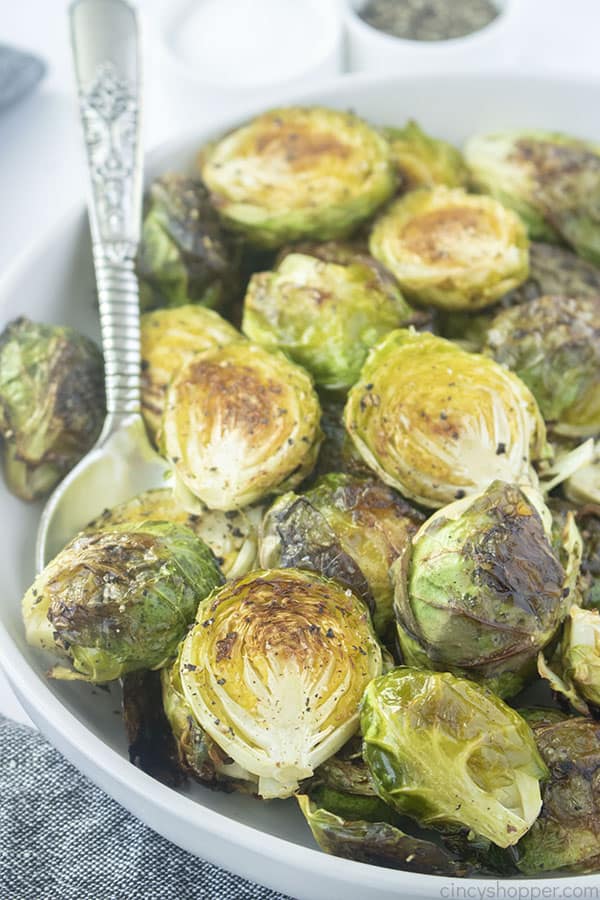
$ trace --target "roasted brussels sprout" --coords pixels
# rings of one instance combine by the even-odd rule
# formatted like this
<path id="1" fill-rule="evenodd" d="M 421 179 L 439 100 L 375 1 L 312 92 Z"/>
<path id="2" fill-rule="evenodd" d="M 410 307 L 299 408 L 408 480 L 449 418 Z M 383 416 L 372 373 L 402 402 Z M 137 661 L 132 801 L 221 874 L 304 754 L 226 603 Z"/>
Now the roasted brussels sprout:
<path id="1" fill-rule="evenodd" d="M 287 493 L 278 499 L 266 514 L 261 531 L 260 550 L 260 564 L 264 567 L 293 567 L 315 571 L 348 587 L 370 607 L 375 630 L 379 636 L 385 638 L 393 621 L 393 590 L 389 575 L 390 566 L 408 544 L 425 517 L 385 484 L 373 479 L 337 473 L 323 476 L 304 494 Z"/>
<path id="2" fill-rule="evenodd" d="M 350 113 L 316 107 L 289 107 L 266 112 L 203 151 L 200 159 L 202 176 L 225 223 L 259 245 L 273 247 L 305 237 L 323 240 L 346 236 L 388 199 L 395 189 L 396 179 L 389 146 L 384 138 L 363 121 Z"/>
<path id="3" fill-rule="evenodd" d="M 136 670 L 160 668 L 171 658 L 194 617 L 199 601 L 224 580 L 210 549 L 185 526 L 163 522 L 143 522 L 115 527 L 109 531 L 79 535 L 57 555 L 37 578 L 23 599 L 23 613 L 27 641 L 35 647 L 61 654 L 71 661 L 72 667 L 55 666 L 50 673 L 54 678 L 106 682 Z"/>
<path id="4" fill-rule="evenodd" d="M 575 503 L 582 504 L 590 503 L 600 505 L 600 442 L 596 442 L 594 449 L 592 461 L 579 469 L 565 482 L 564 491 L 569 500 Z"/>
<path id="5" fill-rule="evenodd" d="M 567 583 L 567 574 L 553 548 L 547 528 L 533 502 L 515 485 L 495 481 L 482 493 L 456 502 L 440 510 L 424 523 L 392 568 L 399 642 L 406 664 L 450 671 L 485 683 L 503 698 L 516 694 L 535 673 L 537 652 L 553 638 L 572 603 L 571 588 Z M 576 529 L 571 515 L 568 528 Z"/>
<path id="6" fill-rule="evenodd" d="M 597 199 L 600 191 L 600 146 L 562 134 L 539 131 L 522 131 L 491 134 L 473 137 L 467 143 L 465 151 L 466 160 L 476 185 L 516 211 L 526 224 L 531 238 L 549 241 L 563 241 L 572 246 L 583 257 L 595 262 L 600 261 L 600 216 Z"/>
<path id="7" fill-rule="evenodd" d="M 516 712 L 490 692 L 468 680 L 446 673 L 434 673 L 402 666 L 370 682 L 362 702 L 361 725 L 364 741 L 363 753 L 379 795 L 400 813 L 413 817 L 422 825 L 442 829 L 464 827 L 502 847 L 513 845 L 525 834 L 537 817 L 541 806 L 539 781 L 547 775 L 547 770 L 537 750 L 530 727 Z"/>
<path id="8" fill-rule="evenodd" d="M 179 764 L 184 773 L 202 782 L 252 793 L 256 791 L 256 778 L 228 758 L 217 744 L 207 735 L 196 721 L 191 708 L 184 695 L 180 676 L 182 643 L 177 658 L 173 664 L 162 669 L 160 673 L 162 690 L 162 701 L 165 714 L 175 741 Z"/>
<path id="9" fill-rule="evenodd" d="M 399 173 L 401 189 L 412 190 L 420 187 L 429 188 L 442 185 L 452 188 L 463 187 L 467 185 L 469 173 L 460 151 L 448 142 L 428 136 L 415 121 L 411 120 L 402 128 L 388 127 L 383 129 L 383 134 L 390 143 L 393 161 Z"/>
<path id="10" fill-rule="evenodd" d="M 535 479 L 530 464 L 548 453 L 544 424 L 534 399 L 529 390 L 518 377 L 488 358 L 461 350 L 455 344 L 430 334 L 398 329 L 372 349 L 362 370 L 360 380 L 350 391 L 345 410 L 345 424 L 354 443 L 364 460 L 381 479 L 417 503 L 434 508 L 485 488 L 496 478 L 512 482 Z"/>
<path id="11" fill-rule="evenodd" d="M 9 323 L 0 336 L 0 436 L 3 442 L 3 464 L 7 487 L 23 500 L 33 500 L 50 492 L 67 472 L 91 449 L 99 435 L 105 416 L 105 399 L 102 355 L 93 342 L 70 328 L 36 323 L 22 317 Z"/>
<path id="12" fill-rule="evenodd" d="M 539 751 L 549 770 L 550 776 L 542 786 L 543 807 L 540 814 L 528 832 L 512 850 L 519 870 L 526 875 L 537 875 L 545 872 L 576 873 L 597 872 L 600 865 L 600 832 L 598 824 L 598 809 L 600 802 L 600 723 L 577 717 L 553 723 L 533 725 L 533 731 Z"/>
<path id="13" fill-rule="evenodd" d="M 396 201 L 376 220 L 370 239 L 370 253 L 391 271 L 409 300 L 450 310 L 477 310 L 491 305 L 526 279 L 528 274 L 528 242 L 523 225 L 515 214 L 490 197 L 471 195 L 462 190 L 438 187 L 433 189 L 412 191 Z"/>
<path id="14" fill-rule="evenodd" d="M 294 252 L 285 257 L 274 272 L 257 273 L 251 278 L 244 304 L 243 332 L 252 340 L 268 349 L 279 349 L 311 373 L 317 385 L 332 390 L 347 389 L 356 381 L 369 349 L 391 330 L 409 322 L 412 314 L 392 279 L 367 257 L 343 264 L 325 262 L 313 256 Z"/>
<path id="15" fill-rule="evenodd" d="M 470 867 L 454 857 L 442 847 L 431 841 L 410 835 L 388 821 L 375 821 L 356 819 L 335 814 L 312 800 L 308 795 L 299 795 L 297 799 L 301 810 L 319 847 L 329 854 L 381 866 L 408 871 L 439 875 L 465 876 Z"/>
<path id="16" fill-rule="evenodd" d="M 545 296 L 502 311 L 492 320 L 487 333 L 484 351 L 516 373 L 532 391 L 547 425 L 556 433 L 574 436 L 594 435 L 600 428 L 600 294 L 592 298 L 577 298 L 561 296 Z"/>
<path id="17" fill-rule="evenodd" d="M 161 307 L 174 307 L 194 303 L 213 308 L 220 308 L 229 303 L 240 287 L 239 280 L 240 250 L 237 241 L 223 231 L 218 215 L 212 205 L 207 191 L 200 180 L 172 173 L 163 176 L 152 183 L 147 200 L 137 265 L 140 282 L 140 301 L 143 310 Z"/>
<path id="18" fill-rule="evenodd" d="M 247 343 L 238 343 L 207 351 L 194 357 L 180 369 L 169 387 L 162 429 L 164 449 L 178 479 L 187 493 L 212 509 L 229 510 L 242 507 L 274 492 L 284 492 L 301 482 L 314 466 L 320 442 L 320 411 L 318 399 L 307 373 L 278 353 L 270 353 L 258 346 Z"/>
<path id="19" fill-rule="evenodd" d="M 244 769 L 258 776 L 258 794 L 264 798 L 292 796 L 300 781 L 312 775 L 316 767 L 340 748 L 358 728 L 358 705 L 366 684 L 381 671 L 381 653 L 364 604 L 341 586 L 311 574 L 290 569 L 256 572 L 230 583 L 199 605 L 196 624 L 184 641 L 180 672 L 183 691 L 197 721 L 230 758 Z"/>
<path id="20" fill-rule="evenodd" d="M 127 502 L 104 512 L 87 527 L 87 533 L 93 533 L 129 523 L 137 523 L 150 520 L 173 522 L 187 526 L 211 549 L 222 572 L 229 580 L 244 575 L 256 566 L 258 554 L 258 533 L 264 510 L 261 505 L 248 506 L 244 509 L 227 512 L 205 509 L 193 514 L 186 511 L 170 488 L 149 490 Z"/>
<path id="21" fill-rule="evenodd" d="M 197 353 L 243 340 L 242 335 L 216 312 L 199 306 L 187 305 L 175 308 L 161 309 L 144 314 L 141 318 L 142 366 L 142 412 L 148 429 L 152 437 L 156 439 L 164 411 L 167 388 L 174 374 Z"/>
<path id="22" fill-rule="evenodd" d="M 600 614 L 597 610 L 583 609 L 574 604 L 564 625 L 561 641 L 549 664 L 541 653 L 538 665 L 540 675 L 548 680 L 553 690 L 567 698 L 578 712 L 589 715 L 589 705 L 600 708 Z"/>

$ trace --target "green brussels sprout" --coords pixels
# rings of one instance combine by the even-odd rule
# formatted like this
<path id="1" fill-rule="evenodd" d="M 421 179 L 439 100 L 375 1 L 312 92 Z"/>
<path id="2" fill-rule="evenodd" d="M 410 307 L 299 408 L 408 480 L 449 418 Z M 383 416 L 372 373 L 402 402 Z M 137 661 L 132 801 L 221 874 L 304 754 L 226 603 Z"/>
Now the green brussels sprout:
<path id="1" fill-rule="evenodd" d="M 449 310 L 478 310 L 493 304 L 509 291 L 525 281 L 528 275 L 528 242 L 524 227 L 517 216 L 491 197 L 471 195 L 460 189 L 451 189 L 442 186 L 429 190 L 423 189 L 410 192 L 397 200 L 378 217 L 372 231 L 369 245 L 371 254 L 393 273 L 407 299 Z"/>
<path id="2" fill-rule="evenodd" d="M 553 547 L 547 527 L 535 505 L 518 486 L 496 481 L 480 494 L 456 502 L 438 511 L 423 524 L 392 568 L 399 644 L 406 664 L 449 671 L 483 682 L 503 698 L 516 694 L 535 673 L 537 653 L 554 637 L 572 602 L 572 588 L 567 582 L 567 573 Z M 576 528 L 571 514 L 568 527 Z"/>
<path id="3" fill-rule="evenodd" d="M 574 436 L 592 435 L 600 430 L 600 294 L 592 298 L 577 298 L 561 296 L 544 296 L 499 312 L 489 325 L 483 351 L 513 371 L 527 384 L 534 396 L 547 425 L 556 433 Z"/>
<path id="4" fill-rule="evenodd" d="M 561 641 L 554 653 L 550 664 L 541 653 L 538 662 L 539 675 L 548 680 L 553 690 L 566 697 L 577 711 L 585 715 L 589 715 L 589 705 L 600 708 L 600 614 L 597 610 L 583 609 L 573 604 L 564 625 Z"/>
<path id="5" fill-rule="evenodd" d="M 173 664 L 160 670 L 163 709 L 175 741 L 178 760 L 182 771 L 186 774 L 202 782 L 252 793 L 256 791 L 256 778 L 244 770 L 225 755 L 219 746 L 212 740 L 195 720 L 192 709 L 186 699 L 182 686 L 180 672 L 183 641 L 177 657 Z"/>
<path id="6" fill-rule="evenodd" d="M 306 238 L 325 240 L 347 236 L 393 194 L 396 186 L 396 178 L 388 144 L 382 136 L 353 114 L 319 107 L 288 107 L 264 113 L 204 150 L 200 160 L 202 176 L 211 194 L 212 201 L 226 224 L 259 246 L 276 247 L 290 241 Z"/>
<path id="7" fill-rule="evenodd" d="M 389 575 L 390 566 L 408 544 L 425 517 L 386 485 L 373 479 L 338 473 L 323 476 L 304 494 L 288 493 L 277 499 L 264 518 L 260 541 L 260 563 L 263 568 L 292 567 L 315 571 L 338 581 L 367 603 L 371 611 L 375 631 L 382 638 L 386 637 L 393 622 L 393 590 Z"/>
<path id="8" fill-rule="evenodd" d="M 318 765 L 338 750 L 358 729 L 358 705 L 367 683 L 381 671 L 382 656 L 364 604 L 341 586 L 313 574 L 289 569 L 254 572 L 226 585 L 199 605 L 196 624 L 185 639 L 179 672 L 184 693 L 196 721 L 235 763 L 258 777 L 258 795 L 266 799 L 292 796 L 300 781 L 311 776 Z"/>
<path id="9" fill-rule="evenodd" d="M 198 499 L 211 509 L 232 510 L 259 500 L 270 493 L 287 491 L 300 483 L 314 467 L 320 442 L 320 406 L 309 375 L 279 353 L 270 353 L 257 345 L 237 343 L 207 351 L 192 358 L 178 372 L 169 386 L 161 436 L 164 451 L 183 490 L 184 501 Z"/>
<path id="10" fill-rule="evenodd" d="M 460 151 L 448 142 L 428 136 L 414 120 L 409 120 L 403 128 L 389 127 L 383 129 L 383 134 L 390 143 L 393 161 L 399 173 L 401 186 L 404 190 L 411 190 L 422 187 L 431 189 L 441 184 L 451 188 L 466 187 L 469 177 L 469 173 Z"/>
<path id="11" fill-rule="evenodd" d="M 465 156 L 476 186 L 516 211 L 524 221 L 532 239 L 557 242 L 562 240 L 573 247 L 579 255 L 594 262 L 600 261 L 600 218 L 597 201 L 600 184 L 600 149 L 597 145 L 562 134 L 539 131 L 521 131 L 491 134 L 473 137 L 466 143 Z"/>
<path id="12" fill-rule="evenodd" d="M 3 464 L 7 487 L 23 500 L 34 500 L 50 492 L 62 478 L 93 446 L 100 433 L 106 412 L 102 355 L 94 343 L 71 328 L 39 324 L 22 317 L 9 323 L 0 336 L 0 436 L 3 442 Z"/>
<path id="13" fill-rule="evenodd" d="M 156 440 L 164 411 L 167 389 L 174 374 L 197 353 L 243 340 L 242 335 L 216 312 L 199 306 L 187 305 L 175 308 L 159 309 L 141 316 L 141 331 L 142 373 L 141 377 L 142 411 L 150 435 Z"/>
<path id="14" fill-rule="evenodd" d="M 86 532 L 93 533 L 129 523 L 133 524 L 145 521 L 159 521 L 174 522 L 188 527 L 211 549 L 222 572 L 228 580 L 245 574 L 256 566 L 258 555 L 258 533 L 264 510 L 261 505 L 248 506 L 244 509 L 225 512 L 217 510 L 202 509 L 195 513 L 190 513 L 184 509 L 170 488 L 149 490 L 118 506 L 106 510 L 86 528 Z"/>
<path id="15" fill-rule="evenodd" d="M 199 601 L 224 580 L 210 549 L 185 526 L 164 522 L 143 522 L 116 526 L 112 530 L 79 535 L 51 561 L 37 578 L 23 599 L 23 615 L 27 640 L 32 646 L 64 655 L 73 667 L 55 666 L 50 673 L 53 678 L 103 683 L 141 669 L 161 668 L 175 654 L 178 645 L 194 618 Z"/>
<path id="16" fill-rule="evenodd" d="M 162 307 L 176 307 L 193 303 L 212 308 L 220 308 L 227 304 L 239 289 L 240 250 L 237 241 L 223 231 L 218 214 L 211 204 L 208 192 L 200 180 L 172 173 L 155 180 L 151 186 L 147 199 L 137 263 L 137 269 L 140 282 L 140 301 L 143 311 Z"/>
<path id="17" fill-rule="evenodd" d="M 564 492 L 568 499 L 577 504 L 593 504 L 600 505 L 600 441 L 595 444 L 592 459 L 588 464 L 580 468 L 568 478 L 564 486 Z"/>
<path id="18" fill-rule="evenodd" d="M 397 869 L 428 874 L 462 876 L 468 874 L 469 866 L 454 857 L 446 850 L 432 841 L 410 835 L 388 821 L 372 821 L 346 817 L 334 813 L 313 801 L 307 794 L 296 796 L 299 806 L 319 847 L 327 853 L 361 862 Z"/>
<path id="19" fill-rule="evenodd" d="M 363 753 L 379 795 L 398 812 L 416 819 L 420 824 L 444 830 L 465 827 L 500 847 L 512 846 L 525 834 L 535 820 L 541 808 L 540 782 L 548 773 L 536 747 L 531 729 L 519 714 L 490 692 L 468 680 L 446 673 L 436 673 L 405 667 L 400 667 L 370 682 L 362 700 L 361 727 L 364 741 Z"/>
<path id="20" fill-rule="evenodd" d="M 392 279 L 367 257 L 345 264 L 325 262 L 311 255 L 294 252 L 284 258 L 275 271 L 258 273 L 252 276 L 245 299 L 242 329 L 250 339 L 270 350 L 279 349 L 295 362 L 305 367 L 312 375 L 317 385 L 332 390 L 348 389 L 357 379 L 369 349 L 390 331 L 408 322 L 413 314 Z"/>
<path id="21" fill-rule="evenodd" d="M 496 478 L 511 482 L 536 481 L 530 464 L 548 454 L 544 424 L 536 403 L 529 390 L 519 378 L 489 358 L 461 350 L 455 344 L 430 334 L 399 329 L 393 332 L 372 349 L 362 370 L 360 380 L 349 392 L 344 415 L 346 427 L 359 453 L 377 475 L 408 498 L 427 507 L 435 508 L 485 488 Z"/>
<path id="22" fill-rule="evenodd" d="M 528 832 L 512 850 L 518 868 L 524 875 L 536 875 L 548 872 L 583 874 L 597 872 L 600 864 L 600 836 L 598 826 L 598 808 L 600 804 L 600 723 L 577 717 L 553 723 L 534 725 L 533 731 L 539 751 L 549 770 L 550 776 L 542 786 L 543 807 L 540 814 Z"/>

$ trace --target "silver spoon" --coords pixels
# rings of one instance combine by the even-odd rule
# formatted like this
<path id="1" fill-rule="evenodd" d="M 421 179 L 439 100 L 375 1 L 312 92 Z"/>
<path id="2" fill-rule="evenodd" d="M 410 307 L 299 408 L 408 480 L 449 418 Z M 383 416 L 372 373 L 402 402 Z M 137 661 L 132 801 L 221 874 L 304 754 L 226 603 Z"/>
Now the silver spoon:
<path id="1" fill-rule="evenodd" d="M 105 367 L 107 417 L 96 445 L 65 478 L 50 497 L 42 516 L 37 537 L 36 564 L 38 572 L 89 521 L 109 507 L 127 500 L 146 489 L 163 485 L 167 466 L 150 445 L 140 413 L 140 345 L 139 294 L 134 262 L 140 235 L 142 188 L 142 158 L 140 134 L 140 69 L 136 12 L 122 0 L 78 0 L 70 9 L 72 41 L 89 178 L 89 211 Z"/>

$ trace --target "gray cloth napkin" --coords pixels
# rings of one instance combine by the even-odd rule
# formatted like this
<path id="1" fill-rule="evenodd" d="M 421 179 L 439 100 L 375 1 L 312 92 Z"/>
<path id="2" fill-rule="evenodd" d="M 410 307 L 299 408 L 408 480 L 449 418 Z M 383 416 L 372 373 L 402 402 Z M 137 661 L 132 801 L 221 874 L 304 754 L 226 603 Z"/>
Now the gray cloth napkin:
<path id="1" fill-rule="evenodd" d="M 136 819 L 85 778 L 34 730 L 0 716 L 0 899 L 5 900 L 287 900 L 284 896 L 244 880 L 192 856 L 161 837 Z"/>

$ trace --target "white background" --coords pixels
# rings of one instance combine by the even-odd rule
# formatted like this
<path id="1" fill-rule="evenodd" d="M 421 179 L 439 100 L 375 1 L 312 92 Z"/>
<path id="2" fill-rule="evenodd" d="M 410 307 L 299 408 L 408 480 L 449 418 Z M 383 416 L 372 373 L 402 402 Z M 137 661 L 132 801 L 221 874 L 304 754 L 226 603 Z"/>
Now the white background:
<path id="1" fill-rule="evenodd" d="M 78 127 L 73 95 L 66 12 L 68 0 L 0 0 L 0 43 L 14 44 L 42 55 L 49 65 L 49 72 L 40 89 L 23 103 L 0 115 L 0 275 L 34 241 L 74 204 L 81 203 L 84 193 Z M 522 0 L 523 7 L 519 69 L 534 72 L 545 70 L 576 72 L 600 78 L 600 0 Z M 151 146 L 169 137 L 182 125 L 181 114 L 176 117 L 159 89 L 161 74 L 157 69 L 157 47 L 151 43 L 146 48 L 145 71 L 151 74 L 146 97 L 146 145 Z M 23 721 L 28 720 L 0 672 L 0 712 Z M 185 126 L 191 128 L 195 118 L 207 115 L 208 106 L 200 103 L 187 111 Z M 496 57 L 489 60 L 489 66 L 499 69 L 503 65 L 501 47 Z M 140 0 L 142 10 L 158 0 Z M 228 0 L 221 0 L 225 16 Z M 590 110 L 590 115 L 598 115 L 600 110 Z M 228 113 L 221 103 L 220 113 Z"/>

